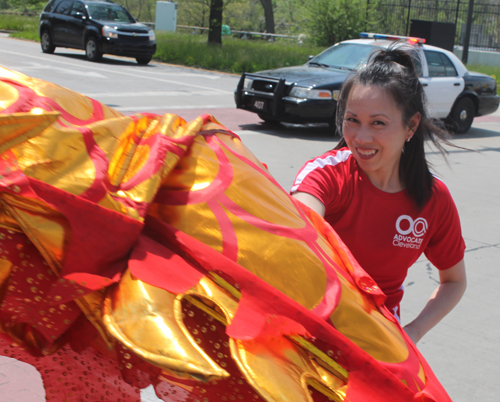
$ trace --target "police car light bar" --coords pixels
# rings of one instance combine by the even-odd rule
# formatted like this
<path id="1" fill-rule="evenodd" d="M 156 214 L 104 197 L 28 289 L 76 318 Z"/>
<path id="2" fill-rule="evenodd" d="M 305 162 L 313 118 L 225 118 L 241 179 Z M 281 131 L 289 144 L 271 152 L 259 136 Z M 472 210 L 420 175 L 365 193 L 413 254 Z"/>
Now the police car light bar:
<path id="1" fill-rule="evenodd" d="M 391 35 L 379 34 L 362 32 L 364 33 L 360 33 L 360 38 L 373 39 L 393 40 L 397 40 L 406 39 L 408 42 L 418 44 L 422 44 L 426 42 L 426 39 L 422 38 Z"/>

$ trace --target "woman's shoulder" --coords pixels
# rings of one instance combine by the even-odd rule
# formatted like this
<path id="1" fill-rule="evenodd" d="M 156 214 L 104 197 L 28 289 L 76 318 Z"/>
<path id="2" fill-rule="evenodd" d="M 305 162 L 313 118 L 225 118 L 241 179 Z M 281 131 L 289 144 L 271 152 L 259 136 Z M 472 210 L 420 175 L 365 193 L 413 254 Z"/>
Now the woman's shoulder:
<path id="1" fill-rule="evenodd" d="M 310 160 L 307 164 L 311 164 L 317 167 L 323 168 L 327 167 L 344 166 L 356 163 L 351 151 L 347 148 L 342 148 L 340 149 L 333 149 L 315 158 Z"/>
<path id="2" fill-rule="evenodd" d="M 431 199 L 433 198 L 437 201 L 444 198 L 447 199 L 452 199 L 452 197 L 449 189 L 445 182 L 442 179 L 435 175 L 433 175 L 433 177 L 432 195 Z"/>
<path id="3" fill-rule="evenodd" d="M 456 206 L 455 202 L 447 185 L 442 179 L 435 175 L 433 175 L 433 180 L 432 195 L 429 201 L 427 208 L 433 211 L 433 213 L 439 216 L 446 215 L 452 211 L 456 211 Z"/>
<path id="4" fill-rule="evenodd" d="M 351 152 L 348 148 L 342 148 L 338 150 L 331 150 L 317 157 L 306 162 L 299 171 L 296 176 L 291 192 L 306 192 L 311 193 L 319 188 L 324 193 L 329 194 L 328 198 L 334 194 L 339 192 L 339 189 L 344 187 L 349 180 L 354 177 L 357 166 Z M 316 197 L 326 201 L 326 198 L 320 198 L 317 193 L 313 193 Z"/>

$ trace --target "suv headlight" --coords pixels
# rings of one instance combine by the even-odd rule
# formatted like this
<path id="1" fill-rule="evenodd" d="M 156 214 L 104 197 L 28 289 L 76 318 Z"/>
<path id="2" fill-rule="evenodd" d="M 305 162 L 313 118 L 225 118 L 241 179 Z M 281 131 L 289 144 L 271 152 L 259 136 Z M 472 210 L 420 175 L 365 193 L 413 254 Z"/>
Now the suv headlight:
<path id="1" fill-rule="evenodd" d="M 117 39 L 118 37 L 118 32 L 113 28 L 109 26 L 104 26 L 102 29 L 102 33 L 103 37 Z"/>
<path id="2" fill-rule="evenodd" d="M 289 95 L 291 97 L 306 99 L 318 99 L 323 100 L 332 99 L 332 92 L 328 90 L 318 89 L 313 89 L 302 87 L 293 87 Z"/>
<path id="3" fill-rule="evenodd" d="M 155 39 L 155 34 L 153 30 L 151 30 L 147 33 L 149 34 L 149 39 L 150 41 L 154 41 Z"/>

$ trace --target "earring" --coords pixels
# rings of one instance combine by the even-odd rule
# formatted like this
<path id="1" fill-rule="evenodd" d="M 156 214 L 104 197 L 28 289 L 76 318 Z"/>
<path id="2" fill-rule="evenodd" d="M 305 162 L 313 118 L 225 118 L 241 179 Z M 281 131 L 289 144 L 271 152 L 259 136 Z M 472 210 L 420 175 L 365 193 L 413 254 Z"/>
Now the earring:
<path id="1" fill-rule="evenodd" d="M 411 137 L 409 136 L 408 135 L 406 142 L 410 142 Z"/>

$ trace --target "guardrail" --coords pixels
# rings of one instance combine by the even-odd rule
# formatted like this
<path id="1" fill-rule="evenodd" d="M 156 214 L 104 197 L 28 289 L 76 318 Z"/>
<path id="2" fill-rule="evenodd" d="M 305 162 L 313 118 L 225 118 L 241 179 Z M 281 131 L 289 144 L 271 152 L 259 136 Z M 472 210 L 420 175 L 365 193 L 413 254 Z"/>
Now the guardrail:
<path id="1" fill-rule="evenodd" d="M 37 16 L 41 13 L 33 12 L 27 12 L 29 11 L 22 12 L 6 11 L 2 10 L 1 12 L 0 10 L 0 14 L 9 14 L 20 15 L 33 16 Z"/>
<path id="2" fill-rule="evenodd" d="M 296 36 L 277 34 L 266 33 L 249 31 L 231 30 L 231 34 L 239 34 L 249 36 L 260 36 L 270 38 L 282 38 L 297 39 L 300 37 Z M 187 29 L 191 29 L 194 31 L 207 31 L 210 29 L 205 27 L 178 25 L 175 27 L 180 28 Z"/>

